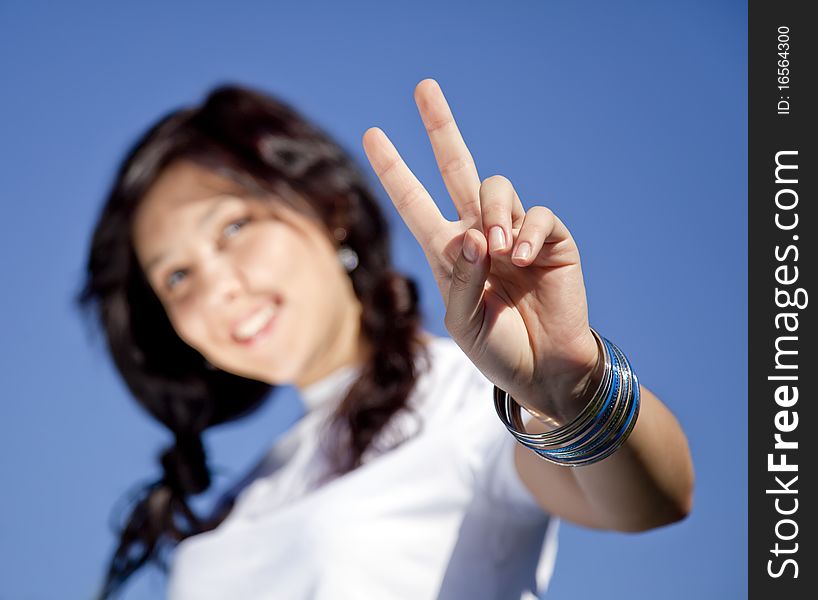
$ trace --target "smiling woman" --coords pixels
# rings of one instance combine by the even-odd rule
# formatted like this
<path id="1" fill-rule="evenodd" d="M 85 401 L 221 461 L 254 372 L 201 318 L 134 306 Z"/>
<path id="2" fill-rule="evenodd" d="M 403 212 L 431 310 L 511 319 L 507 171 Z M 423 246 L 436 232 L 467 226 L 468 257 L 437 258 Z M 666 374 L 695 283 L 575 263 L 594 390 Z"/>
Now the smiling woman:
<path id="1" fill-rule="evenodd" d="M 101 322 L 116 364 L 136 399 L 174 434 L 176 443 L 160 456 L 164 474 L 137 499 L 122 531 L 100 597 L 109 598 L 143 564 L 175 548 L 167 593 L 172 600 L 238 598 L 336 599 L 344 597 L 428 599 L 531 598 L 545 590 L 553 568 L 559 517 L 594 528 L 636 532 L 678 521 L 690 510 L 693 474 L 684 433 L 661 401 L 639 383 L 622 350 L 590 329 L 578 250 L 566 226 L 545 206 L 525 210 L 510 181 L 498 175 L 481 181 L 437 82 L 425 80 L 416 87 L 416 100 L 442 174 L 457 209 L 459 220 L 447 221 L 382 131 L 373 127 L 362 136 L 366 154 L 400 214 L 424 250 L 446 305 L 445 323 L 453 340 L 422 332 L 414 282 L 392 270 L 384 216 L 352 160 L 324 134 L 286 105 L 262 93 L 232 85 L 213 90 L 201 106 L 174 111 L 152 127 L 125 158 L 96 227 L 81 301 Z M 297 385 L 308 412 L 204 517 L 192 512 L 188 499 L 211 486 L 202 435 L 211 426 L 249 414 L 280 384 Z M 502 387 L 507 404 L 526 408 L 528 417 L 503 424 L 491 401 Z"/>
<path id="2" fill-rule="evenodd" d="M 355 468 L 373 438 L 404 404 L 416 378 L 415 357 L 422 349 L 415 283 L 390 269 L 388 233 L 381 211 L 354 164 L 333 142 L 282 102 L 243 87 L 226 86 L 213 90 L 200 107 L 177 110 L 158 121 L 132 148 L 119 170 L 95 229 L 80 305 L 101 324 L 116 365 L 137 401 L 173 433 L 176 443 L 161 455 L 164 477 L 143 489 L 127 518 L 100 597 L 112 596 L 130 575 L 151 559 L 161 561 L 164 547 L 216 527 L 230 511 L 234 498 L 227 495 L 210 516 L 195 516 L 186 499 L 211 486 L 201 434 L 208 428 L 252 413 L 279 383 L 305 386 L 344 365 L 361 365 L 361 376 L 334 412 L 334 427 L 345 432 L 344 443 L 329 454 L 332 472 L 343 473 Z M 336 252 L 355 252 L 357 266 L 348 274 Z M 268 315 L 262 331 L 250 332 Z M 370 350 L 370 340 L 376 340 L 377 354 Z"/>
<path id="3" fill-rule="evenodd" d="M 230 180 L 188 161 L 177 161 L 166 169 L 143 198 L 133 218 L 133 238 L 136 255 L 178 335 L 217 368 L 274 385 L 292 382 L 302 388 L 345 364 L 365 362 L 367 347 L 360 333 L 361 305 L 323 225 L 275 200 L 224 194 L 236 186 Z M 326 332 L 336 332 L 329 340 Z"/>

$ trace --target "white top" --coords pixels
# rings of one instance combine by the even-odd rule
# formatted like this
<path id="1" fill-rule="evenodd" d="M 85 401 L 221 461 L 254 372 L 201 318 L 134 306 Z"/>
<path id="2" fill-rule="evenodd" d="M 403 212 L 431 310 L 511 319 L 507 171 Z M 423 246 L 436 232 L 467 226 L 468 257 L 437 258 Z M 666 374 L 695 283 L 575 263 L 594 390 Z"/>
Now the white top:
<path id="1" fill-rule="evenodd" d="M 231 514 L 214 530 L 191 537 L 178 544 L 172 559 L 168 588 L 169 600 L 264 599 L 309 600 L 385 599 L 438 600 L 533 598 L 545 591 L 553 569 L 559 520 L 540 509 L 519 478 L 512 459 L 515 442 L 494 412 L 492 386 L 451 339 L 432 337 L 429 343 L 431 370 L 419 362 L 421 372 L 408 401 L 425 422 L 419 433 L 389 452 L 368 451 L 358 469 L 319 485 L 327 465 L 318 442 L 326 432 L 321 428 L 359 372 L 357 367 L 343 367 L 301 391 L 307 414 L 284 435 L 243 481 Z M 378 440 L 388 442 L 392 436 L 418 432 L 417 419 L 405 409 L 395 415 Z"/>

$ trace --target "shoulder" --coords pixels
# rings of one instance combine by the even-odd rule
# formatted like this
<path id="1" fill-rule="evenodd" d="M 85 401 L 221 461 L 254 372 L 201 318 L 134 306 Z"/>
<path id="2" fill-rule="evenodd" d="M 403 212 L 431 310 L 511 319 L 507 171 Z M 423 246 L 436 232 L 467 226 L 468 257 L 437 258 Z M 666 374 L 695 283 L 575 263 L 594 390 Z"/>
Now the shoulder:
<path id="1" fill-rule="evenodd" d="M 426 331 L 422 331 L 419 336 L 423 346 L 430 357 L 445 359 L 453 359 L 460 355 L 466 358 L 462 351 L 455 341 L 449 337 L 436 335 Z"/>
<path id="2" fill-rule="evenodd" d="M 422 345 L 415 355 L 416 376 L 414 385 L 403 408 L 395 414 L 379 434 L 378 440 L 371 452 L 379 455 L 383 448 L 391 448 L 418 436 L 449 428 L 463 412 L 465 402 L 479 394 L 478 387 L 489 384 L 452 338 L 434 335 L 424 331 L 420 337 Z"/>
<path id="3" fill-rule="evenodd" d="M 451 382 L 453 378 L 461 378 L 465 380 L 487 380 L 452 338 L 424 333 L 424 350 L 422 356 L 418 356 L 419 380 L 425 378 L 438 380 L 442 382 Z"/>
<path id="4" fill-rule="evenodd" d="M 433 337 L 427 345 L 431 365 L 426 378 L 419 380 L 418 391 L 422 405 L 419 410 L 431 428 L 443 433 L 451 441 L 452 459 L 461 462 L 469 476 L 476 492 L 492 506 L 499 506 L 512 511 L 515 518 L 540 520 L 546 515 L 522 482 L 518 474 L 514 458 L 517 442 L 509 433 L 497 414 L 493 399 L 494 386 L 451 338 Z"/>

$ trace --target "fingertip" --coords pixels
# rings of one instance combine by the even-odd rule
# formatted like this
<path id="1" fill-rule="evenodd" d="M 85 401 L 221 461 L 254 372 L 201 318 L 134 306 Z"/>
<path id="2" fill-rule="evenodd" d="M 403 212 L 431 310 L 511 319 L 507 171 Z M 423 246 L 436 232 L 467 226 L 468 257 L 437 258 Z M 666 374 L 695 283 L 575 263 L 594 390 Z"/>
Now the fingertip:
<path id="1" fill-rule="evenodd" d="M 365 154 L 378 173 L 387 165 L 396 151 L 386 135 L 379 127 L 371 127 L 365 131 L 362 137 L 362 143 Z"/>
<path id="2" fill-rule="evenodd" d="M 420 102 L 421 97 L 435 90 L 435 88 L 440 89 L 438 82 L 432 78 L 425 78 L 415 85 L 414 96 L 417 102 Z"/>
<path id="3" fill-rule="evenodd" d="M 428 77 L 423 79 L 416 85 L 415 90 L 418 91 L 427 88 L 431 89 L 435 87 L 439 87 L 438 82 L 434 78 Z"/>
<path id="4" fill-rule="evenodd" d="M 518 244 L 516 248 L 515 248 L 511 257 L 512 263 L 517 266 L 524 267 L 531 263 L 532 259 L 531 244 L 525 241 Z"/>
<path id="5" fill-rule="evenodd" d="M 509 242 L 509 237 L 505 226 L 498 224 L 489 227 L 487 236 L 489 251 L 492 255 L 503 255 L 508 254 L 511 250 L 511 245 Z"/>
<path id="6" fill-rule="evenodd" d="M 385 135 L 383 131 L 377 126 L 373 126 L 366 129 L 362 136 L 362 142 L 366 147 L 367 143 L 372 143 L 374 137 L 380 135 Z M 369 138 L 369 142 L 367 141 Z"/>
<path id="7" fill-rule="evenodd" d="M 479 262 L 486 255 L 487 245 L 485 238 L 479 230 L 473 229 L 469 229 L 464 233 L 463 246 L 463 253 L 468 262 L 475 264 Z"/>
<path id="8" fill-rule="evenodd" d="M 481 230 L 475 228 L 471 228 L 466 231 L 467 235 L 471 235 L 483 252 L 485 252 L 487 248 L 488 244 L 487 238 L 486 238 Z"/>

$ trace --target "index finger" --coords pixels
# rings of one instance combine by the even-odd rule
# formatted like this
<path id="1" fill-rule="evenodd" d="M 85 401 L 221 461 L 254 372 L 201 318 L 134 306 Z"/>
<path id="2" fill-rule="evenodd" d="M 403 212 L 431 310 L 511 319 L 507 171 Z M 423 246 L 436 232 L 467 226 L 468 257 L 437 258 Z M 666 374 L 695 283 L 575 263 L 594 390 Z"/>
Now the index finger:
<path id="1" fill-rule="evenodd" d="M 375 172 L 402 218 L 425 251 L 436 230 L 446 221 L 432 198 L 402 159 L 394 146 L 383 131 L 373 126 L 364 133 L 363 144 L 365 152 Z"/>

